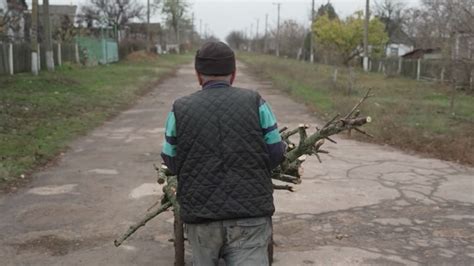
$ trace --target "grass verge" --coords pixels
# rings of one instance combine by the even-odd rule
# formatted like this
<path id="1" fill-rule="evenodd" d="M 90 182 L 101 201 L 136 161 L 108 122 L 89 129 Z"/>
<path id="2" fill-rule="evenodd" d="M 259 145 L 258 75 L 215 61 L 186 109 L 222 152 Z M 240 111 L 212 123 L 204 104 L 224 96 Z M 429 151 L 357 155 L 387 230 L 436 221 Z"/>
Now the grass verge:
<path id="1" fill-rule="evenodd" d="M 76 137 L 99 125 L 131 104 L 139 97 L 151 89 L 162 78 L 173 73 L 178 65 L 191 61 L 192 57 L 188 55 L 165 55 L 151 61 L 126 61 L 115 64 L 86 68 L 70 65 L 61 67 L 52 73 L 43 71 L 36 77 L 29 74 L 22 74 L 0 77 L 0 182 L 4 187 L 20 180 L 37 167 L 43 165 L 55 157 L 58 153 L 66 148 L 68 143 Z"/>
<path id="2" fill-rule="evenodd" d="M 395 146 L 406 150 L 424 153 L 437 158 L 474 165 L 474 95 L 459 92 L 455 100 L 454 116 L 449 112 L 450 92 L 447 86 L 431 82 L 417 81 L 400 77 L 394 77 L 388 78 L 381 74 L 356 72 L 355 87 L 351 96 L 347 96 L 348 78 L 347 70 L 339 68 L 337 82 L 333 81 L 334 67 L 318 64 L 310 64 L 290 59 L 286 59 L 263 55 L 249 54 L 239 54 L 240 59 L 249 66 L 250 70 L 265 79 L 273 81 L 273 86 L 286 92 L 294 98 L 307 104 L 310 108 L 318 113 L 322 119 L 327 119 L 337 113 L 345 114 L 361 98 L 368 88 L 373 88 L 374 97 L 370 99 L 361 109 L 362 113 L 374 117 L 374 122 L 365 128 L 374 136 L 373 140 L 353 133 L 354 137 L 362 140 Z"/>

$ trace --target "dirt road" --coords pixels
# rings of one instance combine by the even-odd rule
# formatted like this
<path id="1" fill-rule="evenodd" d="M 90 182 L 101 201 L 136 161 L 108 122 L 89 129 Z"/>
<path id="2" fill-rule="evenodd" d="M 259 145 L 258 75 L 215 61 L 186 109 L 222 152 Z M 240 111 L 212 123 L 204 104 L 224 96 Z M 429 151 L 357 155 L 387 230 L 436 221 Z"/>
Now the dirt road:
<path id="1" fill-rule="evenodd" d="M 405 154 L 390 148 L 338 138 L 338 144 L 324 144 L 331 154 L 323 158 L 323 165 L 312 157 L 305 165 L 304 180 L 297 193 L 276 191 L 277 212 L 274 217 L 275 265 L 357 265 L 362 264 L 403 265 L 429 264 L 474 265 L 474 169 L 460 166 L 452 163 Z M 173 251 L 171 241 L 172 215 L 167 213 L 152 221 L 120 248 L 113 247 L 113 240 L 144 212 L 161 194 L 161 187 L 155 183 L 153 164 L 158 161 L 163 133 L 164 120 L 173 100 L 197 90 L 192 65 L 181 67 L 176 76 L 164 82 L 132 108 L 70 145 L 70 150 L 60 157 L 56 164 L 35 174 L 31 183 L 15 193 L 0 196 L 0 265 L 173 265 Z M 271 84 L 259 81 L 239 71 L 237 86 L 257 89 L 272 106 L 278 118 L 280 126 L 318 122 L 307 109 L 271 88 Z"/>

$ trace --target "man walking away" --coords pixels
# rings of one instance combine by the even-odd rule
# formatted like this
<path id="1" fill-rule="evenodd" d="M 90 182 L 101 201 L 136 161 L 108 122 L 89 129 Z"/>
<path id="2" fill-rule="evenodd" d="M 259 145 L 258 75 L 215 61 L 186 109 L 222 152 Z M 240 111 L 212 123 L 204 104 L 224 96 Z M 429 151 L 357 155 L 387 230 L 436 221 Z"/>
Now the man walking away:
<path id="1" fill-rule="evenodd" d="M 167 119 L 165 137 L 162 154 L 163 159 L 168 168 L 178 176 L 177 198 L 180 205 L 180 215 L 186 226 L 188 238 L 192 247 L 193 265 L 203 266 L 218 265 L 219 258 L 223 258 L 228 266 L 239 265 L 251 266 L 269 265 L 267 247 L 271 234 L 271 217 L 274 211 L 271 170 L 280 164 L 283 159 L 285 148 L 278 131 L 276 119 L 269 106 L 256 91 L 232 87 L 236 74 L 236 65 L 234 52 L 223 42 L 207 42 L 198 50 L 195 59 L 195 67 L 199 83 L 203 89 L 175 101 Z"/>

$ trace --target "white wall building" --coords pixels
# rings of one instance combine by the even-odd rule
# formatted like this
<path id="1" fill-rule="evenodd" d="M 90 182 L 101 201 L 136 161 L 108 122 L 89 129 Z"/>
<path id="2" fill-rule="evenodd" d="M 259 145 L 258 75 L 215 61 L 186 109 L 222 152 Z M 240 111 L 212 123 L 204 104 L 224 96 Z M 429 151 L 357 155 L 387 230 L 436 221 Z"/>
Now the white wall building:
<path id="1" fill-rule="evenodd" d="M 389 41 L 386 46 L 386 56 L 389 57 L 399 57 L 406 54 L 414 49 L 414 43 L 410 38 L 403 30 L 399 29 L 393 32 L 390 37 Z"/>
<path id="2" fill-rule="evenodd" d="M 399 57 L 406 54 L 414 49 L 414 47 L 415 46 L 406 44 L 400 43 L 388 43 L 386 47 L 386 53 L 387 57 Z"/>

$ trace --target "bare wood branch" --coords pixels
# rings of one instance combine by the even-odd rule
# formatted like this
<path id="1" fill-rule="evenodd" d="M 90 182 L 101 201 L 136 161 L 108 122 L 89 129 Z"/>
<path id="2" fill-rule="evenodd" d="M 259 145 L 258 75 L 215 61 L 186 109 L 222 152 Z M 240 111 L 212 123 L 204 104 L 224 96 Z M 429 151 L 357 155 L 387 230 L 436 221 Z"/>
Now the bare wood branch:
<path id="1" fill-rule="evenodd" d="M 133 225 L 129 227 L 125 234 L 124 234 L 119 238 L 114 241 L 114 245 L 117 247 L 119 246 L 129 237 L 137 230 L 141 227 L 146 225 L 146 223 L 161 213 L 169 209 L 172 205 L 169 201 L 155 210 L 146 214 L 140 221 Z"/>
<path id="2" fill-rule="evenodd" d="M 354 128 L 354 130 L 356 130 L 358 132 L 371 138 L 373 138 L 373 135 L 370 134 L 358 128 Z"/>
<path id="3" fill-rule="evenodd" d="M 340 114 L 335 115 L 330 121 L 328 121 L 323 127 L 323 129 L 330 125 L 331 124 L 337 119 L 340 117 Z"/>
<path id="4" fill-rule="evenodd" d="M 273 189 L 278 190 L 287 190 L 291 192 L 294 192 L 295 191 L 293 187 L 288 185 L 279 185 L 273 184 Z"/>
<path id="5" fill-rule="evenodd" d="M 353 113 L 357 110 L 364 101 L 370 97 L 371 88 L 369 88 L 365 95 L 352 109 L 344 118 L 344 120 L 349 119 Z"/>
<path id="6" fill-rule="evenodd" d="M 301 179 L 297 177 L 286 174 L 281 174 L 280 173 L 272 175 L 272 179 L 274 179 L 289 183 L 298 184 L 302 183 L 301 182 Z"/>
<path id="7" fill-rule="evenodd" d="M 280 134 L 287 130 L 289 128 L 285 126 L 286 127 L 281 128 L 279 131 Z"/>

